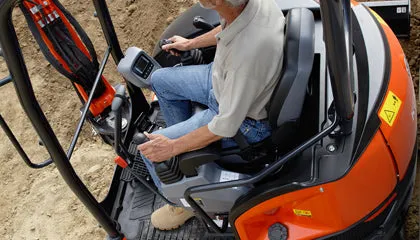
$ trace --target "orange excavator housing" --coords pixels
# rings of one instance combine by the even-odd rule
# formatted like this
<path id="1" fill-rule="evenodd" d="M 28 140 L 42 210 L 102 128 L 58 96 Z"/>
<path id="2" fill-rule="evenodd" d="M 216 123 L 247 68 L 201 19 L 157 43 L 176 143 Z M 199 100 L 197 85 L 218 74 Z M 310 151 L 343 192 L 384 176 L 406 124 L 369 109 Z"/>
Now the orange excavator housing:
<path id="1" fill-rule="evenodd" d="M 412 80 L 402 48 L 389 26 L 376 14 L 372 11 L 384 30 L 386 37 L 389 42 L 391 58 L 390 80 L 389 85 L 381 106 L 377 113 L 381 121 L 380 129 L 376 133 L 367 148 L 357 162 L 343 178 L 337 181 L 309 188 L 272 198 L 253 207 L 236 219 L 235 224 L 240 239 L 247 240 L 269 240 L 268 231 L 261 231 L 261 229 L 268 229 L 275 223 L 280 223 L 288 228 L 289 239 L 313 239 L 339 232 L 352 226 L 360 221 L 369 222 L 379 215 L 397 196 L 395 189 L 400 179 L 404 178 L 412 158 L 411 154 L 415 145 L 417 121 L 415 100 Z"/>

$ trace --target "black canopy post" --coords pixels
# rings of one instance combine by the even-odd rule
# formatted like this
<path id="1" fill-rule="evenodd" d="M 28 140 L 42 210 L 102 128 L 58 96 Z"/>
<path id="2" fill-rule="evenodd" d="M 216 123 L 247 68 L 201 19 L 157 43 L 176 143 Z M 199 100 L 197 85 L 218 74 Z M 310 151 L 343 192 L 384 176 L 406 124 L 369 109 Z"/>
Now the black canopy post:
<path id="1" fill-rule="evenodd" d="M 353 68 L 352 63 L 353 58 L 351 12 L 351 5 L 350 0 L 322 0 L 320 3 L 326 49 L 327 58 L 336 111 L 341 121 L 340 125 L 342 134 L 349 134 L 351 131 L 351 125 L 354 112 L 354 97 L 351 83 L 353 74 L 351 72 Z"/>
<path id="2" fill-rule="evenodd" d="M 102 28 L 105 37 L 108 44 L 111 48 L 112 49 L 111 54 L 114 60 L 117 65 L 124 56 L 120 46 L 110 14 L 105 0 L 93 0 L 93 3 L 96 11 L 96 15 L 98 18 Z"/>

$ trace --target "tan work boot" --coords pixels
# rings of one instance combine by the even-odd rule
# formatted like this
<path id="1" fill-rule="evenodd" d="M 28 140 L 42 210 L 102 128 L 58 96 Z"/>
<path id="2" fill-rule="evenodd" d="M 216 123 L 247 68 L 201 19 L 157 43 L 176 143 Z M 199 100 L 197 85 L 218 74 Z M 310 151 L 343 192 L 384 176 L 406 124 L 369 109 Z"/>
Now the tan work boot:
<path id="1" fill-rule="evenodd" d="M 170 230 L 175 229 L 179 227 L 185 223 L 186 221 L 194 216 L 193 212 L 188 210 L 181 207 L 175 207 L 167 204 L 153 212 L 152 216 L 151 214 L 151 219 L 152 225 L 156 228 L 160 230 Z"/>

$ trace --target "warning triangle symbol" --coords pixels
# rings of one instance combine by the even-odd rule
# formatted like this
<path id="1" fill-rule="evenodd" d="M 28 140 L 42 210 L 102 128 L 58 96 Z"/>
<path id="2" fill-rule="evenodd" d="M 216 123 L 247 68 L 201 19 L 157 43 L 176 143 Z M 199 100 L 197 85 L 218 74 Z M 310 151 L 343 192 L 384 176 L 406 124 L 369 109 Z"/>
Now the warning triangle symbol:
<path id="1" fill-rule="evenodd" d="M 392 122 L 393 119 L 395 115 L 396 114 L 392 111 L 386 110 L 384 111 L 386 116 L 388 120 L 388 122 Z"/>

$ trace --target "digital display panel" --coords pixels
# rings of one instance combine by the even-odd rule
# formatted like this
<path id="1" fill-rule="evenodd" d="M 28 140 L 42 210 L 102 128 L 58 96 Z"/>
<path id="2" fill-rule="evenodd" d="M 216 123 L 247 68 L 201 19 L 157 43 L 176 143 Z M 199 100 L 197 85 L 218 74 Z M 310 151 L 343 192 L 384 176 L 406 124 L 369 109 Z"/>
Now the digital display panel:
<path id="1" fill-rule="evenodd" d="M 137 62 L 136 65 L 137 70 L 141 72 L 142 74 L 146 68 L 150 62 L 150 61 L 145 58 L 142 55 Z"/>

